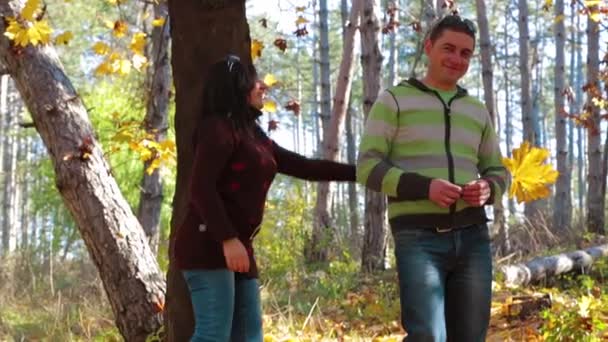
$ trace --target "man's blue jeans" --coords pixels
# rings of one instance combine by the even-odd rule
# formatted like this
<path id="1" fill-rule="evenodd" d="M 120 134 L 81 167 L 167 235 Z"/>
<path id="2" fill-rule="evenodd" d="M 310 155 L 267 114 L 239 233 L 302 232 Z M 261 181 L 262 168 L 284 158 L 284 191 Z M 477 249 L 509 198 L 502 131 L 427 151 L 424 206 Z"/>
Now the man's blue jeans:
<path id="1" fill-rule="evenodd" d="M 408 334 L 404 340 L 410 342 L 480 342 L 484 341 L 490 317 L 492 270 L 491 250 L 488 229 L 485 223 L 468 228 L 439 233 L 433 229 L 402 227 L 393 227 L 393 235 L 395 243 L 395 253 L 399 278 L 401 306 L 401 321 Z"/>
<path id="2" fill-rule="evenodd" d="M 182 271 L 190 291 L 195 320 L 195 327 L 191 342 L 263 342 L 260 294 L 257 279 L 250 279 L 246 278 L 226 269 L 212 270 L 200 270 Z"/>

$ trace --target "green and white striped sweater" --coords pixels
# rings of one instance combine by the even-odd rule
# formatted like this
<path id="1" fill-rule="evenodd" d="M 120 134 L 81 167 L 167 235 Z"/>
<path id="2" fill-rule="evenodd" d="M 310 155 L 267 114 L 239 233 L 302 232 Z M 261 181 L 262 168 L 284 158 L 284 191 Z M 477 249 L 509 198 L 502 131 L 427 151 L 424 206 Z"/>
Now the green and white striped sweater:
<path id="1" fill-rule="evenodd" d="M 505 190 L 507 173 L 501 162 L 501 155 L 496 135 L 486 108 L 482 103 L 467 94 L 466 90 L 459 87 L 455 95 L 445 104 L 440 95 L 413 78 L 381 93 L 370 111 L 360 145 L 357 166 L 357 181 L 370 189 L 388 195 L 389 206 L 388 213 L 393 226 L 397 223 L 408 226 L 455 227 L 487 221 L 483 208 L 472 208 L 462 198 L 449 208 L 441 208 L 429 200 L 428 193 L 431 180 L 435 178 L 445 179 L 460 186 L 481 177 L 489 182 L 492 192 L 488 205 L 500 198 Z"/>

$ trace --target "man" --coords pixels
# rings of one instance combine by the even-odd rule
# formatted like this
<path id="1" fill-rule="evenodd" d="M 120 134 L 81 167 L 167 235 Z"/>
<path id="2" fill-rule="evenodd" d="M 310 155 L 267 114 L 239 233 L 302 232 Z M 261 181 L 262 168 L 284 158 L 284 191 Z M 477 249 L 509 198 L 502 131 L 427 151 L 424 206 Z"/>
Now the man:
<path id="1" fill-rule="evenodd" d="M 483 104 L 468 95 L 466 90 L 456 84 L 468 70 L 475 46 L 475 27 L 472 22 L 455 15 L 448 15 L 432 26 L 423 48 L 429 60 L 426 75 L 422 80 L 410 79 L 381 93 L 370 112 L 360 146 L 357 174 L 358 181 L 371 189 L 388 195 L 388 208 L 399 278 L 402 323 L 408 334 L 404 341 L 436 341 L 465 342 L 484 341 L 489 321 L 491 300 L 492 262 L 487 220 L 483 206 L 500 200 L 506 185 L 506 169 L 501 165 L 499 147 L 489 114 Z"/>

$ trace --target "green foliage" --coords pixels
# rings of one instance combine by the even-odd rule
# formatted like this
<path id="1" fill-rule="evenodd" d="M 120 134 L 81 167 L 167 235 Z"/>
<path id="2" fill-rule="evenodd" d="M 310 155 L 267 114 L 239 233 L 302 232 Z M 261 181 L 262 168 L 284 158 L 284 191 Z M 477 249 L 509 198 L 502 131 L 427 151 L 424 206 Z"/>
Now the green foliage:
<path id="1" fill-rule="evenodd" d="M 578 285 L 564 292 L 553 292 L 553 304 L 551 308 L 545 310 L 541 315 L 544 321 L 540 329 L 546 342 L 562 341 L 581 341 L 588 342 L 603 341 L 608 335 L 608 295 L 606 295 L 606 286 L 601 287 L 592 277 L 584 275 L 575 280 Z"/>

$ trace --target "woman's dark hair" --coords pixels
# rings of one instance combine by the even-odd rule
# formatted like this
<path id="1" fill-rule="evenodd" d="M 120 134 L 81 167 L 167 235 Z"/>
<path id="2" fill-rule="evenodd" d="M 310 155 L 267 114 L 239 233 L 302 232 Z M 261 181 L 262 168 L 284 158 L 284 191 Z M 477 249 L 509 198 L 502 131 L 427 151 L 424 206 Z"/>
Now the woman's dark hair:
<path id="1" fill-rule="evenodd" d="M 208 71 L 203 92 L 203 116 L 212 115 L 216 115 L 229 118 L 234 122 L 237 127 L 243 127 L 251 123 L 251 116 L 248 101 L 248 95 L 254 86 L 257 76 L 253 67 L 247 67 L 241 63 L 239 58 L 234 55 L 228 55 L 223 59 L 213 64 Z"/>

